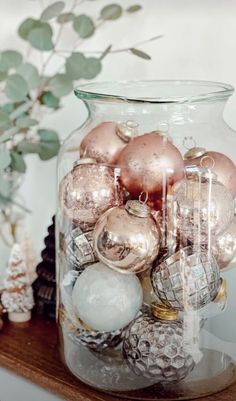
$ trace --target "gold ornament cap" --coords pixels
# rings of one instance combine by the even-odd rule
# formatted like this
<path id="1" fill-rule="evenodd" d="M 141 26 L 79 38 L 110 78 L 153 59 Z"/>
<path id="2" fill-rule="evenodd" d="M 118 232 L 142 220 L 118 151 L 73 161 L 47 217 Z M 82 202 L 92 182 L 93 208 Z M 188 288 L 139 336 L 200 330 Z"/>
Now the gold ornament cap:
<path id="1" fill-rule="evenodd" d="M 92 158 L 83 158 L 81 159 L 80 159 L 74 162 L 73 167 L 76 167 L 80 165 L 89 164 L 97 164 L 97 163 L 96 159 Z"/>
<path id="2" fill-rule="evenodd" d="M 128 143 L 132 138 L 138 134 L 138 128 L 139 124 L 136 122 L 132 120 L 128 120 L 128 121 L 120 123 L 117 126 L 116 132 L 117 134 L 123 141 Z"/>
<path id="3" fill-rule="evenodd" d="M 157 318 L 163 320 L 173 321 L 178 319 L 179 315 L 178 311 L 168 307 L 164 305 L 162 305 L 156 302 L 152 302 L 151 305 L 152 314 Z"/>
<path id="4" fill-rule="evenodd" d="M 125 208 L 129 214 L 131 214 L 138 217 L 145 218 L 149 216 L 150 214 L 150 209 L 148 205 L 137 200 L 128 200 L 125 206 Z"/>
<path id="5" fill-rule="evenodd" d="M 221 278 L 220 281 L 221 279 L 221 283 L 219 289 L 219 290 L 214 300 L 214 303 L 219 303 L 217 302 L 225 301 L 227 298 L 227 282 L 226 280 Z"/>
<path id="6" fill-rule="evenodd" d="M 201 147 L 194 147 L 190 149 L 184 154 L 184 160 L 190 160 L 201 157 L 202 156 L 206 153 L 206 149 Z"/>

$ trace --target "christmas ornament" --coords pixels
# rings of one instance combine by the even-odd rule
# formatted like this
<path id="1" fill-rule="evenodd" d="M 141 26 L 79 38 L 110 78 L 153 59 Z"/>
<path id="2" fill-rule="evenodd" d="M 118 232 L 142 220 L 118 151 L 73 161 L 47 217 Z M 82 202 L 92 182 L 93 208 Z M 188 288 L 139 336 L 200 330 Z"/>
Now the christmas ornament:
<path id="1" fill-rule="evenodd" d="M 73 229 L 71 233 L 67 235 L 66 240 L 66 250 L 71 268 L 76 269 L 81 273 L 87 265 L 92 264 L 98 261 L 98 260 L 94 252 L 93 245 L 93 230 L 88 230 L 84 233 L 78 225 L 77 227 Z"/>
<path id="2" fill-rule="evenodd" d="M 82 159 L 75 163 L 73 170 L 64 177 L 60 185 L 60 200 L 61 206 L 67 216 L 71 220 L 78 224 L 82 229 L 86 229 L 94 225 L 101 214 L 111 207 L 122 204 L 123 197 L 122 192 L 117 183 L 117 178 L 120 170 L 103 165 L 99 165 L 92 159 Z"/>
<path id="3" fill-rule="evenodd" d="M 136 315 L 142 304 L 143 295 L 141 286 L 138 279 L 135 275 L 122 275 L 100 262 L 86 268 L 78 278 L 73 289 L 72 296 L 72 302 L 76 313 L 83 322 L 95 330 L 108 332 L 121 329 L 127 325 Z"/>
<path id="4" fill-rule="evenodd" d="M 30 285 L 30 279 L 28 271 L 21 250 L 20 245 L 15 243 L 12 248 L 9 261 L 8 267 L 6 271 L 6 277 L 4 281 L 4 288 L 1 299 L 3 304 L 4 310 L 8 312 L 8 316 L 10 321 L 17 322 L 25 322 L 31 319 L 31 309 L 33 308 L 34 304 L 32 287 Z"/>
<path id="5" fill-rule="evenodd" d="M 204 170 L 200 169 L 197 174 L 195 168 L 194 172 L 188 172 L 188 179 L 183 181 L 174 188 L 174 196 L 176 204 L 176 214 L 180 233 L 183 237 L 187 237 L 190 241 L 200 243 L 209 243 L 212 236 L 217 236 L 227 228 L 233 219 L 234 209 L 234 202 L 231 194 L 224 185 L 217 181 L 215 174 L 208 170 Z"/>
<path id="6" fill-rule="evenodd" d="M 55 242 L 55 216 L 53 216 L 52 223 L 48 228 L 48 235 L 44 238 L 45 247 L 41 253 L 42 261 L 37 265 L 36 270 L 38 277 L 33 283 L 34 296 L 36 305 L 36 313 L 39 315 L 43 315 L 45 318 L 54 319 L 56 318 L 56 265 Z"/>
<path id="7" fill-rule="evenodd" d="M 218 265 L 213 255 L 206 249 L 202 249 L 196 246 L 187 246 L 168 258 L 160 264 L 157 262 L 152 269 L 151 278 L 154 291 L 157 297 L 164 303 L 170 307 L 181 311 L 186 310 L 197 310 L 203 307 L 215 299 L 220 289 L 220 273 Z"/>
<path id="8" fill-rule="evenodd" d="M 189 150 L 184 156 L 185 162 L 185 166 L 195 165 L 211 169 L 217 176 L 217 180 L 223 184 L 231 193 L 234 198 L 236 195 L 236 169 L 235 165 L 232 160 L 225 155 L 219 152 L 207 151 L 203 148 L 194 148 Z"/>
<path id="9" fill-rule="evenodd" d="M 183 379 L 191 372 L 195 365 L 191 354 L 186 352 L 183 339 L 184 335 L 183 323 L 178 318 L 177 311 L 169 310 L 163 306 L 158 306 L 153 304 L 153 312 L 154 316 L 149 312 L 135 319 L 127 328 L 124 335 L 123 349 L 124 357 L 127 361 L 129 365 L 137 375 L 149 378 L 150 379 L 155 378 L 156 382 L 178 382 Z"/>
<path id="10" fill-rule="evenodd" d="M 93 331 L 87 330 L 81 326 L 81 327 L 74 332 L 69 334 L 69 336 L 75 344 L 81 344 L 92 350 L 96 352 L 101 352 L 108 348 L 114 348 L 120 344 L 122 340 L 122 330 L 117 330 L 110 332 Z"/>
<path id="11" fill-rule="evenodd" d="M 94 158 L 99 163 L 104 163 L 115 164 L 119 155 L 121 151 L 126 145 L 130 140 L 133 137 L 138 134 L 137 128 L 138 124 L 133 121 L 127 121 L 126 123 L 122 123 L 118 124 L 115 122 L 104 122 L 100 124 L 90 131 L 85 137 L 81 143 L 80 148 L 80 155 L 83 159 L 85 157 Z"/>
<path id="12" fill-rule="evenodd" d="M 150 213 L 150 209 L 147 205 L 136 200 L 129 200 L 125 206 L 116 207 L 108 211 L 101 216 L 96 225 L 94 231 L 94 247 L 99 259 L 112 268 L 124 273 L 136 273 L 144 270 L 148 268 L 158 254 L 160 241 L 160 230 Z"/>
<path id="13" fill-rule="evenodd" d="M 121 168 L 121 182 L 124 186 L 131 194 L 133 196 L 139 196 L 142 191 L 147 192 L 150 200 L 151 200 L 152 196 L 158 197 L 166 186 L 171 185 L 180 180 L 184 177 L 184 163 L 181 155 L 179 151 L 166 136 L 158 132 L 152 132 L 134 138 L 122 151 L 118 159 L 117 163 Z"/>
<path id="14" fill-rule="evenodd" d="M 232 221 L 231 223 L 225 231 L 217 237 L 213 245 L 212 246 L 212 251 L 220 268 L 220 269 L 233 268 L 236 263 L 236 216 L 234 216 Z"/>

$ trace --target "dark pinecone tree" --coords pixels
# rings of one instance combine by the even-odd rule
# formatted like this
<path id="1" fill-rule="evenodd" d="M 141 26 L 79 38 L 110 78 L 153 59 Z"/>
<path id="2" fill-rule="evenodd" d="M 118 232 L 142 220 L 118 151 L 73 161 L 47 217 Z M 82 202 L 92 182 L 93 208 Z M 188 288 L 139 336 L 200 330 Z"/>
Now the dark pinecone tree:
<path id="1" fill-rule="evenodd" d="M 56 267 L 55 236 L 55 216 L 53 216 L 53 224 L 48 227 L 48 235 L 45 237 L 44 242 L 46 246 L 44 250 L 41 252 L 42 260 L 37 266 L 36 271 L 38 276 L 33 285 L 34 294 L 36 306 L 36 313 L 50 319 L 55 319 L 56 313 Z"/>

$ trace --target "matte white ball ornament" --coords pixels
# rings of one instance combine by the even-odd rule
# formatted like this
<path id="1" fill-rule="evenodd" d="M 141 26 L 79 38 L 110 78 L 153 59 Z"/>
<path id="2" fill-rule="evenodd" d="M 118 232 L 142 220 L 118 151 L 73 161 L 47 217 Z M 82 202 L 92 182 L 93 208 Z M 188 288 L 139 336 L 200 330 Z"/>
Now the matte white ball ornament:
<path id="1" fill-rule="evenodd" d="M 124 275 L 116 271 L 111 269 L 104 264 L 100 262 L 86 268 L 78 278 L 73 289 L 72 296 L 72 302 L 76 313 L 83 322 L 95 330 L 109 332 L 114 330 L 121 329 L 130 323 L 136 316 L 142 304 L 143 296 L 142 288 L 138 279 L 135 275 Z"/>

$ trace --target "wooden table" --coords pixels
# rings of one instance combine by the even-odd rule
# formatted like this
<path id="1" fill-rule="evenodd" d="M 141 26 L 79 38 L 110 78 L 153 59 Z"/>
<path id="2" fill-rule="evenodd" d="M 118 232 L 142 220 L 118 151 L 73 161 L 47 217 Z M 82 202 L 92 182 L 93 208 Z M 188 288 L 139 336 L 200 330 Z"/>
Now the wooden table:
<path id="1" fill-rule="evenodd" d="M 58 349 L 58 341 L 57 328 L 55 322 L 47 322 L 38 318 L 34 318 L 29 323 L 19 326 L 5 321 L 4 329 L 0 334 L 0 365 L 27 379 L 69 401 L 122 401 L 117 397 L 107 395 L 93 390 L 84 384 L 78 381 L 64 366 L 61 361 Z M 201 398 L 202 401 L 215 401 L 216 399 L 220 401 L 236 401 L 236 384 L 217 395 L 213 395 L 205 398 Z"/>

